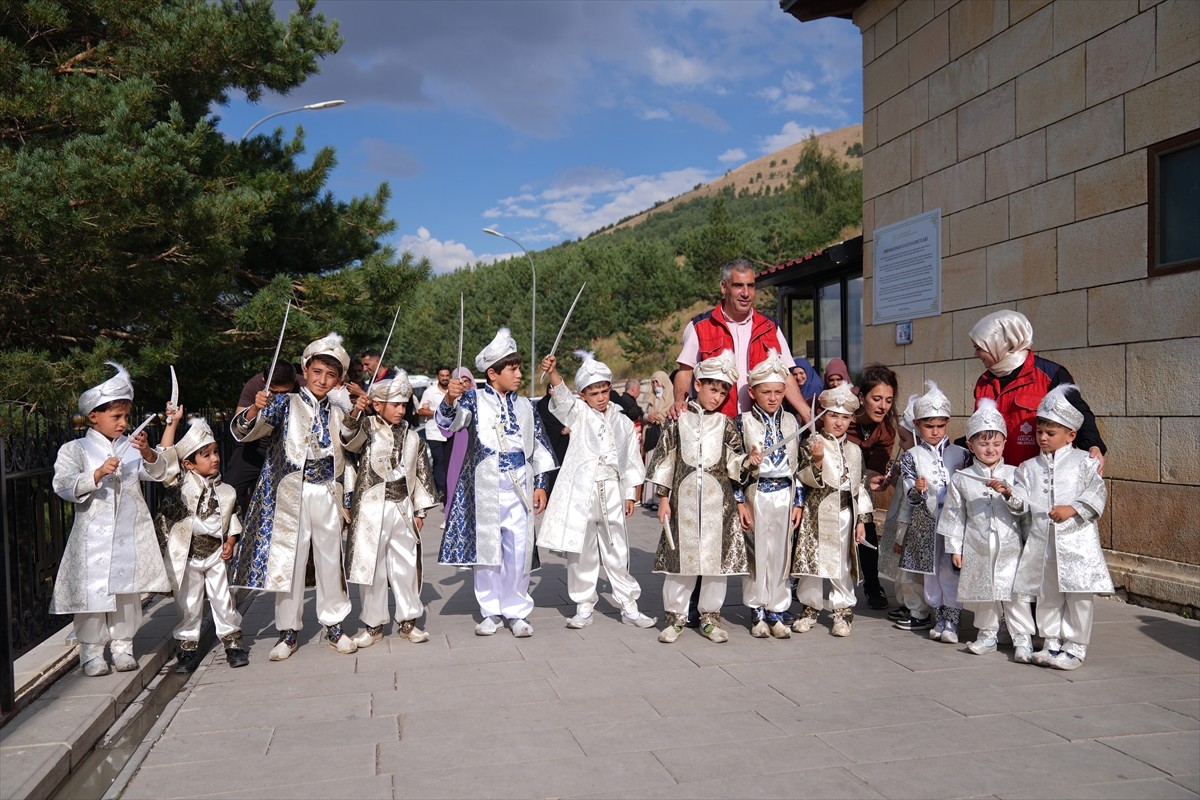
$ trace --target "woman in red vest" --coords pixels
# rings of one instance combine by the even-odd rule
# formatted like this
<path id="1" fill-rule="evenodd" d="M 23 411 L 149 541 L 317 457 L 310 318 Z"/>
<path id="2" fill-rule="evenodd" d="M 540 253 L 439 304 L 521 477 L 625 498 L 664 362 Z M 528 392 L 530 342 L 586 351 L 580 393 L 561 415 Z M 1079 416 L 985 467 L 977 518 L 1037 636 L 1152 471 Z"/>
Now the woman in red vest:
<path id="1" fill-rule="evenodd" d="M 974 387 L 975 404 L 984 397 L 994 399 L 1007 424 L 1008 434 L 1003 455 L 1005 463 L 1016 466 L 1039 453 L 1036 441 L 1036 408 L 1051 388 L 1075 382 L 1067 369 L 1052 361 L 1035 355 L 1032 349 L 1033 326 L 1024 315 L 1016 311 L 1002 310 L 983 317 L 968 334 L 975 345 L 975 355 L 986 368 Z M 1094 415 L 1077 390 L 1068 395 L 1069 402 L 1083 414 L 1084 420 L 1073 445 L 1088 452 L 1098 460 L 1102 472 L 1106 447 L 1097 428 Z"/>

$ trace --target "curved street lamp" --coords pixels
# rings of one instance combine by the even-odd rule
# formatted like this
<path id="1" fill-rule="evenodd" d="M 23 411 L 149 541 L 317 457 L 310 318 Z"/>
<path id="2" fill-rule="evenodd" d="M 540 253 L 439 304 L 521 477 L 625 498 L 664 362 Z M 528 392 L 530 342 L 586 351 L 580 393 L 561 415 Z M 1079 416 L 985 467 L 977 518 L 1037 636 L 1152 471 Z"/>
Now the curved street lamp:
<path id="1" fill-rule="evenodd" d="M 530 263 L 532 277 L 531 294 L 531 349 L 530 356 L 531 360 L 529 393 L 531 399 L 536 399 L 535 377 L 537 364 L 536 357 L 536 270 L 531 254 L 520 242 L 492 228 L 483 228 L 483 232 L 493 236 L 506 239 L 515 244 L 524 252 Z"/>
<path id="2" fill-rule="evenodd" d="M 248 128 L 239 141 L 239 144 L 244 143 L 245 140 L 253 130 L 263 123 L 273 118 L 283 115 L 306 110 L 321 110 L 339 106 L 345 104 L 346 101 L 338 99 L 320 102 L 280 111 L 269 114 L 260 119 Z"/>

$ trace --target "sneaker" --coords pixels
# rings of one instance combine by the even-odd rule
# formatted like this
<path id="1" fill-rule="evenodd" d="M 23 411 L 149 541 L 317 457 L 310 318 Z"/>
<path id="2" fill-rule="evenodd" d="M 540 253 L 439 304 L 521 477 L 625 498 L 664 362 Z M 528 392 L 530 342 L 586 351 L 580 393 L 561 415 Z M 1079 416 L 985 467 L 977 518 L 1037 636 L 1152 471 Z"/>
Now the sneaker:
<path id="1" fill-rule="evenodd" d="M 867 601 L 868 607 L 874 610 L 880 610 L 888 608 L 888 601 L 887 597 L 884 593 L 880 592 L 878 593 L 869 595 Z"/>
<path id="2" fill-rule="evenodd" d="M 797 618 L 791 627 L 792 631 L 798 633 L 805 633 L 812 629 L 816 624 L 818 620 L 819 613 L 817 609 L 810 608 L 806 608 L 803 614 Z"/>
<path id="3" fill-rule="evenodd" d="M 413 643 L 422 643 L 430 640 L 430 635 L 425 631 L 417 627 L 414 620 L 406 620 L 399 624 L 396 631 L 396 635 Z"/>
<path id="4" fill-rule="evenodd" d="M 365 648 L 383 640 L 382 624 L 378 626 L 366 626 L 355 635 L 352 640 L 355 645 L 360 648 Z"/>
<path id="5" fill-rule="evenodd" d="M 959 643 L 959 638 L 956 630 L 948 627 L 941 633 L 940 641 L 944 643 L 955 644 Z"/>
<path id="6" fill-rule="evenodd" d="M 269 661 L 282 661 L 288 659 L 298 648 L 297 634 L 295 630 L 288 629 L 281 632 L 280 639 L 269 654 Z"/>
<path id="7" fill-rule="evenodd" d="M 476 625 L 475 630 L 475 634 L 479 636 L 490 636 L 496 633 L 501 626 L 501 619 L 498 617 L 489 617 L 484 618 L 481 622 Z"/>
<path id="8" fill-rule="evenodd" d="M 701 631 L 703 636 L 716 643 L 722 643 L 728 641 L 728 633 L 718 625 L 714 623 L 709 623 L 704 625 Z"/>
<path id="9" fill-rule="evenodd" d="M 622 623 L 633 625 L 638 628 L 651 628 L 655 626 L 657 622 L 657 618 L 648 616 L 641 612 L 635 611 L 632 615 L 625 612 L 622 613 L 621 618 Z"/>
<path id="10" fill-rule="evenodd" d="M 198 651 L 195 649 L 181 649 L 178 654 L 177 661 L 174 671 L 177 674 L 188 674 L 194 671 L 198 666 Z"/>
<path id="11" fill-rule="evenodd" d="M 682 633 L 683 625 L 668 625 L 659 633 L 658 641 L 662 643 L 674 643 Z"/>
<path id="12" fill-rule="evenodd" d="M 900 606 L 890 611 L 886 616 L 886 618 L 894 622 L 898 622 L 909 618 L 909 612 L 906 606 Z"/>
<path id="13" fill-rule="evenodd" d="M 997 639 L 994 637 L 981 637 L 967 645 L 967 651 L 973 654 L 980 655 L 997 651 Z"/>
<path id="14" fill-rule="evenodd" d="M 1033 664 L 1041 666 L 1050 666 L 1054 658 L 1060 654 L 1061 650 L 1051 650 L 1044 648 L 1033 653 L 1031 659 Z"/>
<path id="15" fill-rule="evenodd" d="M 1055 669 L 1070 671 L 1076 669 L 1082 665 L 1083 660 L 1073 654 L 1061 650 L 1057 655 L 1051 658 L 1048 665 Z"/>
<path id="16" fill-rule="evenodd" d="M 1020 645 L 1016 647 L 1013 660 L 1018 663 L 1029 664 L 1033 662 L 1033 649 L 1029 646 L 1022 646 Z"/>
<path id="17" fill-rule="evenodd" d="M 353 639 L 344 633 L 341 624 L 326 626 L 326 634 L 327 644 L 333 649 L 342 654 L 351 654 L 357 651 L 358 647 Z"/>
<path id="18" fill-rule="evenodd" d="M 582 629 L 591 625 L 593 621 L 593 615 L 589 614 L 585 616 L 577 613 L 577 614 L 569 619 L 566 624 L 566 628 L 577 629 Z"/>
<path id="19" fill-rule="evenodd" d="M 241 647 L 225 648 L 227 664 L 231 668 L 237 668 L 246 666 L 249 662 L 247 651 Z"/>
<path id="20" fill-rule="evenodd" d="M 843 617 L 839 616 L 834 619 L 831 630 L 831 634 L 836 637 L 848 637 L 851 632 L 851 623 Z"/>
<path id="21" fill-rule="evenodd" d="M 107 661 L 101 656 L 87 660 L 83 665 L 83 673 L 89 677 L 96 677 L 110 674 L 111 668 Z"/>
<path id="22" fill-rule="evenodd" d="M 533 629 L 531 624 L 525 619 L 512 620 L 510 624 L 512 635 L 516 638 L 527 638 L 533 636 Z"/>
<path id="23" fill-rule="evenodd" d="M 908 617 L 897 622 L 892 626 L 898 629 L 914 631 L 928 630 L 933 627 L 932 616 L 926 616 L 924 617 Z"/>

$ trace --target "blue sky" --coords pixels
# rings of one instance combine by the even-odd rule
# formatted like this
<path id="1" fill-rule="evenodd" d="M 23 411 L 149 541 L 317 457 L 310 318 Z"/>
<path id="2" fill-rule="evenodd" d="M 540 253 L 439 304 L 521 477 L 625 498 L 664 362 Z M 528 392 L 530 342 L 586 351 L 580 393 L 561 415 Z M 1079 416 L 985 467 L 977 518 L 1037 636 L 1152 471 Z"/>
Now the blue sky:
<path id="1" fill-rule="evenodd" d="M 653 0 L 531 1 L 321 0 L 316 11 L 338 20 L 345 42 L 340 52 L 321 62 L 321 72 L 288 96 L 269 96 L 256 105 L 236 96 L 227 107 L 213 109 L 226 136 L 236 139 L 259 118 L 271 112 L 330 99 L 346 99 L 342 107 L 287 115 L 265 123 L 256 133 L 304 126 L 308 151 L 331 144 L 340 162 L 328 186 L 340 199 L 365 193 L 387 180 L 394 194 L 389 210 L 398 227 L 389 243 L 430 259 L 436 273 L 509 255 L 516 248 L 481 231 L 493 226 L 535 251 L 588 233 L 716 177 L 727 170 L 807 136 L 861 122 L 861 45 L 857 29 L 847 20 L 827 20 L 802 24 L 780 11 L 777 0 Z M 295 4 L 279 1 L 276 12 L 285 16 Z"/>

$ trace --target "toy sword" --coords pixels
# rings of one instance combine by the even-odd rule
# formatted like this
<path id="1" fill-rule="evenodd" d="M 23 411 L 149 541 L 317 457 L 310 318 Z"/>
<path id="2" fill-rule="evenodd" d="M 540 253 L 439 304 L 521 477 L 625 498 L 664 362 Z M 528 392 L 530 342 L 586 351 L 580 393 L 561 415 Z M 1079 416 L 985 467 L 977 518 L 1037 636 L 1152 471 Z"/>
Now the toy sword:
<path id="1" fill-rule="evenodd" d="M 290 313 L 291 298 L 289 297 L 285 311 L 285 314 L 271 364 L 266 376 L 265 390 L 269 391 L 271 383 L 284 339 L 288 317 Z"/>
<path id="2" fill-rule="evenodd" d="M 179 388 L 176 373 L 173 365 L 170 366 L 171 384 L 171 392 L 167 407 L 166 424 L 171 425 L 175 413 L 178 409 L 178 400 Z"/>
<path id="3" fill-rule="evenodd" d="M 807 430 L 811 429 L 819 418 L 826 412 L 823 408 L 819 413 L 814 416 L 810 421 L 793 433 L 783 438 L 763 454 L 764 459 L 785 446 L 791 441 L 801 436 Z"/>
<path id="4" fill-rule="evenodd" d="M 129 447 L 133 438 L 143 431 L 155 415 L 150 413 L 143 422 L 129 435 L 124 443 L 114 452 L 114 456 L 119 459 L 123 456 Z"/>
<path id="5" fill-rule="evenodd" d="M 386 354 L 402 305 L 401 303 L 396 309 L 388 336 L 386 338 L 375 369 L 372 374 L 370 384 L 373 386 L 379 374 L 380 370 L 384 368 Z M 356 410 L 352 416 L 356 420 L 362 415 Z"/>
<path id="6" fill-rule="evenodd" d="M 673 536 L 670 529 L 670 523 L 671 519 L 669 509 L 666 514 L 666 518 L 663 524 L 663 535 L 670 549 L 674 551 L 676 547 Z"/>
<path id="7" fill-rule="evenodd" d="M 460 292 L 460 327 L 458 339 L 457 361 L 456 366 L 460 371 L 463 366 L 463 349 L 465 310 L 465 304 L 464 295 Z"/>
<path id="8" fill-rule="evenodd" d="M 554 356 L 563 336 L 566 327 L 579 300 L 586 285 L 586 281 L 581 287 L 570 307 L 561 325 L 553 345 L 548 355 Z M 544 371 L 538 381 L 545 379 L 547 373 Z"/>

